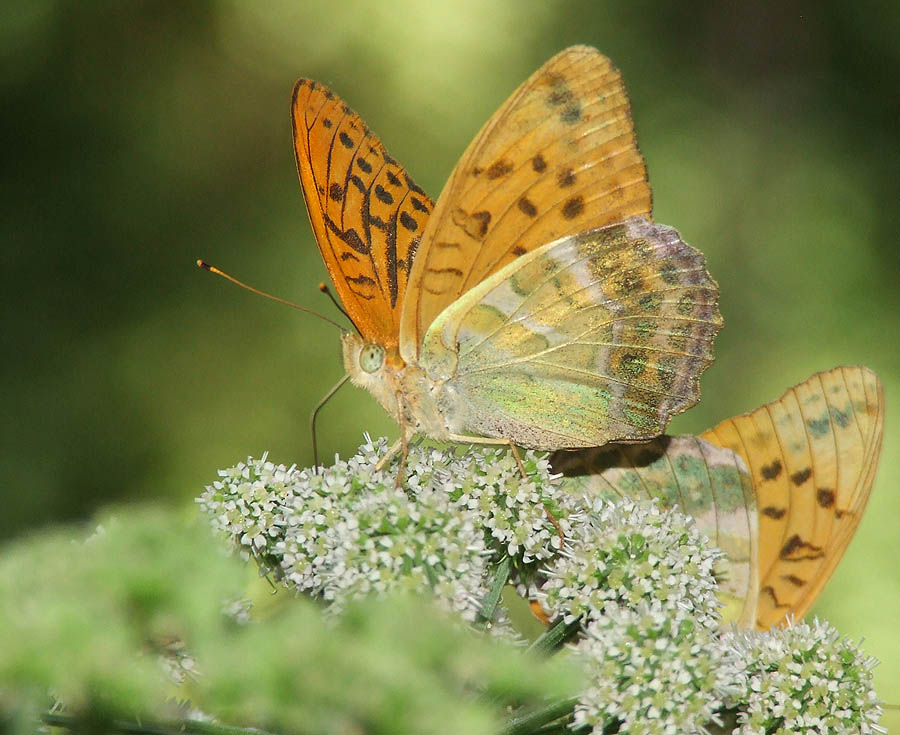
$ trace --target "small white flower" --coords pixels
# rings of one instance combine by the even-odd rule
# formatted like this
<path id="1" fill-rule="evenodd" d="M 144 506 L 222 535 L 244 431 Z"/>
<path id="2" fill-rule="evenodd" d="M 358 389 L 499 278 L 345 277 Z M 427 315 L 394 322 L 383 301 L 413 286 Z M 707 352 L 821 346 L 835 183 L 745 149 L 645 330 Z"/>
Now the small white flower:
<path id="1" fill-rule="evenodd" d="M 455 610 L 468 620 L 475 620 L 491 584 L 493 564 L 509 553 L 521 566 L 551 556 L 559 539 L 543 503 L 555 506 L 562 528 L 578 504 L 558 487 L 546 461 L 526 452 L 524 460 L 532 476 L 523 482 L 517 463 L 500 450 L 470 450 L 462 454 L 412 445 L 406 465 L 406 492 L 396 489 L 394 473 L 375 467 L 388 448 L 385 440 L 367 441 L 355 456 L 316 473 L 254 459 L 218 473 L 220 478 L 198 500 L 215 525 L 284 585 L 330 601 L 329 612 L 337 615 L 349 600 L 375 592 L 430 589 L 447 608 Z"/>
<path id="2" fill-rule="evenodd" d="M 736 701 L 739 726 L 735 733 L 746 735 L 759 732 L 765 724 L 777 719 L 780 731 L 808 735 L 836 735 L 853 732 L 864 734 L 884 732 L 877 724 L 881 714 L 881 707 L 873 689 L 872 670 L 876 661 L 860 653 L 859 646 L 845 639 L 827 622 L 815 619 L 810 623 L 801 623 L 763 633 L 731 630 L 722 634 L 722 641 L 737 651 L 746 664 L 743 680 L 743 691 Z"/>
<path id="3" fill-rule="evenodd" d="M 591 685 L 582 695 L 575 711 L 575 724 L 591 726 L 596 734 L 618 724 L 620 732 L 669 733 L 706 733 L 706 726 L 715 719 L 715 714 L 737 691 L 741 662 L 733 649 L 717 642 L 716 630 L 695 623 L 689 618 L 674 619 L 659 601 L 646 599 L 632 607 L 616 601 L 608 602 L 603 615 L 590 621 L 586 627 L 584 638 L 574 647 L 586 670 Z"/>
<path id="4" fill-rule="evenodd" d="M 708 547 L 692 519 L 674 510 L 663 513 L 655 502 L 621 499 L 615 503 L 596 498 L 588 500 L 592 509 L 567 539 L 567 548 L 546 565 L 541 574 L 545 580 L 536 595 L 546 611 L 569 622 L 579 618 L 590 620 L 605 614 L 605 607 L 612 601 L 632 608 L 645 600 L 664 602 L 663 608 L 675 621 L 692 617 L 706 627 L 715 628 L 718 623 L 718 605 L 713 569 L 722 552 Z"/>

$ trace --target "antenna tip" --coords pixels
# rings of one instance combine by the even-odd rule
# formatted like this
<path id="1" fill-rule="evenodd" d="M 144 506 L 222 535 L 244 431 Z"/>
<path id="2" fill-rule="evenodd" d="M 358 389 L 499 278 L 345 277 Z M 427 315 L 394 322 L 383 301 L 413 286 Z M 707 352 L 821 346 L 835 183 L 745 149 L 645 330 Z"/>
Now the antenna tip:
<path id="1" fill-rule="evenodd" d="M 211 266 L 207 263 L 201 259 L 196 260 L 196 265 L 200 268 L 209 271 L 211 270 Z"/>
<path id="2" fill-rule="evenodd" d="M 318 286 L 319 291 L 324 293 L 328 291 L 328 287 L 324 282 L 320 282 Z"/>

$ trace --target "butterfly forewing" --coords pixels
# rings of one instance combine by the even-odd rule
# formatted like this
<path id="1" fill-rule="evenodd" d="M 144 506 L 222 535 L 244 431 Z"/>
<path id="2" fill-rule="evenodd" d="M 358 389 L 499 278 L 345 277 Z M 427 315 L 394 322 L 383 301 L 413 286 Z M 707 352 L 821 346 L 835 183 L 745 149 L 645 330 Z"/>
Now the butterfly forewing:
<path id="1" fill-rule="evenodd" d="M 627 95 L 619 72 L 597 50 L 580 46 L 559 53 L 526 81 L 489 120 L 460 159 L 442 193 L 423 236 L 422 251 L 410 278 L 413 286 L 403 314 L 401 348 L 406 359 L 414 359 L 429 324 L 456 298 L 519 256 L 566 235 L 581 232 L 638 215 L 650 216 L 651 196 L 645 166 L 635 140 Z"/>
<path id="2" fill-rule="evenodd" d="M 845 367 L 820 373 L 786 392 L 781 398 L 750 413 L 729 419 L 702 435 L 708 441 L 737 452 L 748 465 L 756 493 L 760 528 L 760 591 L 756 625 L 763 629 L 782 623 L 788 615 L 802 617 L 827 582 L 857 527 L 871 489 L 881 445 L 884 405 L 883 387 L 875 374 L 864 367 Z"/>
<path id="3" fill-rule="evenodd" d="M 734 453 L 693 436 L 674 437 L 664 436 L 646 443 L 626 445 L 614 444 L 572 452 L 559 451 L 551 456 L 553 471 L 561 472 L 570 491 L 605 497 L 656 498 L 667 508 L 676 506 L 696 519 L 699 530 L 727 555 L 717 574 L 724 619 L 749 628 L 755 623 L 758 585 L 756 571 L 758 523 L 750 477 L 744 461 Z"/>
<path id="4" fill-rule="evenodd" d="M 459 298 L 433 323 L 425 338 L 420 363 L 433 380 L 443 380 L 468 412 L 464 428 L 467 432 L 510 439 L 521 446 L 552 449 L 601 445 L 611 440 L 648 438 L 661 434 L 670 416 L 694 404 L 699 396 L 699 375 L 713 360 L 712 341 L 722 321 L 717 308 L 717 287 L 706 271 L 703 256 L 683 242 L 674 230 L 637 217 L 626 222 L 563 238 L 516 260 Z"/>
<path id="5" fill-rule="evenodd" d="M 366 339 L 390 348 L 398 344 L 399 322 L 410 267 L 433 205 L 432 201 L 410 178 L 403 168 L 391 158 L 377 137 L 369 131 L 359 116 L 327 88 L 311 80 L 299 80 L 294 88 L 292 111 L 295 156 L 304 196 L 317 242 L 336 289 L 350 317 Z"/>

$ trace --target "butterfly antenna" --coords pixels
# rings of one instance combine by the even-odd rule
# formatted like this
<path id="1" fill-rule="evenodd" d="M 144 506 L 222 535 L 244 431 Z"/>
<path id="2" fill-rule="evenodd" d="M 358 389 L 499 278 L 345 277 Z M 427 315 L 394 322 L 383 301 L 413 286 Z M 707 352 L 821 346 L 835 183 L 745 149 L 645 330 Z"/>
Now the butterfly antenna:
<path id="1" fill-rule="evenodd" d="M 318 287 L 319 291 L 327 295 L 335 306 L 350 322 L 359 334 L 359 331 L 353 321 L 337 299 L 335 297 L 328 286 L 323 282 L 321 282 Z"/>
<path id="2" fill-rule="evenodd" d="M 214 274 L 222 277 L 238 286 L 258 295 L 301 311 L 314 315 L 335 326 L 343 332 L 347 331 L 344 327 L 331 319 L 313 310 L 295 303 L 272 295 L 250 286 L 240 281 L 232 276 L 200 259 L 196 261 L 198 267 Z"/>
<path id="3" fill-rule="evenodd" d="M 336 385 L 331 388 L 325 396 L 321 399 L 312 412 L 310 418 L 310 426 L 314 459 L 313 467 L 314 473 L 317 473 L 319 465 L 317 440 L 316 431 L 316 421 L 319 412 L 324 406 L 336 393 L 351 376 L 346 373 Z"/>

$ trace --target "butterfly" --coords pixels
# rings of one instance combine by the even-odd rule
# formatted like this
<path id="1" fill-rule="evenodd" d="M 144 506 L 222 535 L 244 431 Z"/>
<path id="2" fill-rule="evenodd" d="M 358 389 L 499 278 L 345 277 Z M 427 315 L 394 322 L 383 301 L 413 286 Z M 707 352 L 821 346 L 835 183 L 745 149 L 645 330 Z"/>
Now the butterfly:
<path id="1" fill-rule="evenodd" d="M 676 505 L 695 518 L 701 530 L 726 554 L 727 570 L 720 582 L 724 621 L 764 630 L 805 614 L 830 578 L 858 525 L 870 493 L 881 450 L 885 392 L 876 374 L 865 367 L 840 367 L 814 375 L 754 412 L 727 419 L 699 436 L 664 436 L 645 444 L 615 445 L 566 453 L 557 451 L 550 460 L 555 470 L 564 473 L 573 490 L 616 496 L 657 497 L 668 508 Z"/>
<path id="2" fill-rule="evenodd" d="M 577 45 L 553 57 L 522 84 L 488 121 L 463 154 L 436 203 L 416 184 L 354 111 L 325 86 L 303 78 L 295 84 L 292 103 L 294 149 L 301 186 L 318 247 L 344 308 L 357 331 L 342 334 L 343 364 L 352 383 L 367 389 L 400 425 L 400 448 L 416 433 L 440 440 L 506 444 L 542 449 L 585 447 L 658 435 L 671 417 L 699 400 L 698 376 L 712 362 L 712 341 L 722 322 L 717 307 L 718 291 L 701 254 L 683 242 L 676 230 L 651 221 L 651 196 L 645 165 L 636 143 L 625 89 L 619 72 L 595 49 Z"/>

